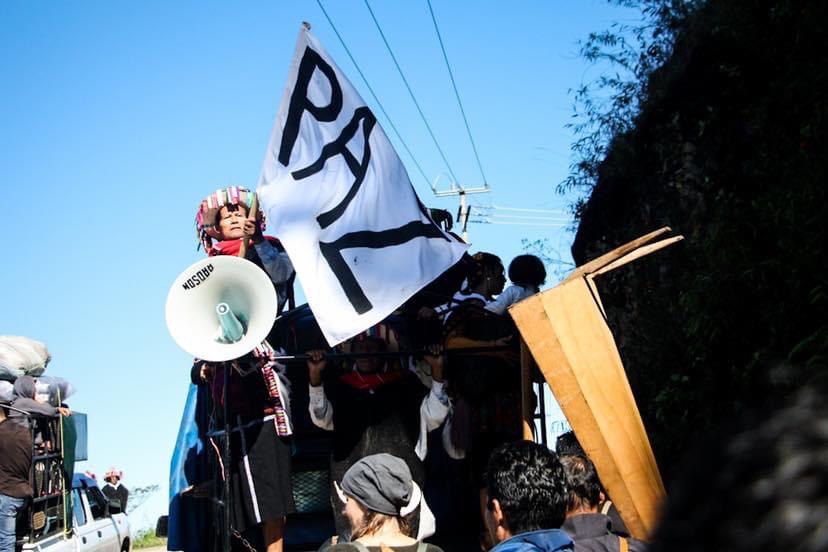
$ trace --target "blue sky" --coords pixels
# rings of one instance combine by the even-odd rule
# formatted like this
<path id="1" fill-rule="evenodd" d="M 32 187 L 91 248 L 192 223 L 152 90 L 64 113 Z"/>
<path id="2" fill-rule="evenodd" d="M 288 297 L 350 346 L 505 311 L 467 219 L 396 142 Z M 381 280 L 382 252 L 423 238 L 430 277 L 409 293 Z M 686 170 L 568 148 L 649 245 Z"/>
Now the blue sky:
<path id="1" fill-rule="evenodd" d="M 213 190 L 230 184 L 255 185 L 301 22 L 310 20 L 313 32 L 360 91 L 393 142 L 398 143 L 315 1 L 271 2 L 0 2 L 0 168 L 5 209 L 4 235 L 10 245 L 0 277 L 0 334 L 24 335 L 47 342 L 54 358 L 48 373 L 69 378 L 79 389 L 70 406 L 89 414 L 90 460 L 81 466 L 100 474 L 113 464 L 124 470 L 127 487 L 161 483 L 163 491 L 140 510 L 133 523 L 148 525 L 165 510 L 167 468 L 188 384 L 190 358 L 171 341 L 164 323 L 164 302 L 173 278 L 204 254 L 197 250 L 193 220 L 199 200 Z M 564 209 L 572 198 L 557 196 L 554 188 L 567 174 L 572 136 L 565 126 L 573 112 L 570 90 L 599 74 L 577 56 L 577 41 L 615 21 L 635 19 L 638 14 L 597 1 L 452 2 L 433 0 L 432 4 L 492 193 L 471 198 L 473 203 L 532 209 Z M 425 1 L 398 2 L 375 0 L 371 5 L 461 185 L 473 188 L 482 184 Z M 375 91 L 430 180 L 447 171 L 399 77 L 363 2 L 327 0 L 324 5 Z M 469 225 L 472 250 L 492 251 L 507 261 L 522 251 L 521 240 L 545 239 L 568 260 L 572 233 L 544 225 Z M 436 198 L 401 147 L 396 148 L 425 204 L 457 211 L 456 199 Z"/>

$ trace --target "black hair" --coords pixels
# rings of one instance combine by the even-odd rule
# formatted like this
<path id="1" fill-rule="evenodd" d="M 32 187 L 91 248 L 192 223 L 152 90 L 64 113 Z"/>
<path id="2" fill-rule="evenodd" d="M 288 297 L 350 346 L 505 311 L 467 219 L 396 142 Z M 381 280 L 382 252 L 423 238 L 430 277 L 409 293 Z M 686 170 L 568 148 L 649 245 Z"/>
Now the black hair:
<path id="1" fill-rule="evenodd" d="M 489 508 L 493 508 L 491 501 L 497 498 L 509 529 L 513 535 L 538 530 L 560 528 L 565 518 L 568 500 L 568 492 L 563 468 L 556 454 L 542 445 L 527 441 L 513 443 L 507 443 L 496 448 L 490 457 L 487 473 Z"/>
<path id="2" fill-rule="evenodd" d="M 215 226 L 218 226 L 219 222 L 221 219 L 221 209 L 226 208 L 228 212 L 234 212 L 239 211 L 243 208 L 245 217 L 249 216 L 250 210 L 247 204 L 241 203 L 228 203 L 223 205 L 217 209 L 216 214 Z"/>
<path id="3" fill-rule="evenodd" d="M 484 252 L 479 252 L 471 256 L 475 263 L 475 267 L 473 272 L 468 279 L 468 288 L 470 289 L 476 286 L 487 277 L 491 275 L 496 270 L 502 271 L 503 264 L 500 258 L 496 255 Z"/>
<path id="4" fill-rule="evenodd" d="M 569 491 L 569 510 L 575 510 L 581 507 L 595 508 L 599 505 L 602 488 L 600 481 L 594 466 L 590 460 L 584 456 L 578 455 L 567 455 L 559 457 L 563 466 Z"/>
<path id="5" fill-rule="evenodd" d="M 245 213 L 249 213 L 249 208 L 247 204 L 241 203 L 228 203 L 223 205 L 222 205 L 219 211 L 223 208 L 227 208 L 228 212 L 233 212 L 237 211 L 241 208 L 244 208 Z"/>
<path id="6" fill-rule="evenodd" d="M 570 455 L 587 456 L 577 439 L 573 431 L 570 430 L 558 436 L 556 442 L 555 451 L 559 456 Z"/>
<path id="7" fill-rule="evenodd" d="M 544 283 L 546 279 L 546 269 L 541 259 L 534 255 L 524 254 L 516 257 L 511 261 L 508 270 L 508 275 L 511 283 L 534 286 L 538 287 Z"/>

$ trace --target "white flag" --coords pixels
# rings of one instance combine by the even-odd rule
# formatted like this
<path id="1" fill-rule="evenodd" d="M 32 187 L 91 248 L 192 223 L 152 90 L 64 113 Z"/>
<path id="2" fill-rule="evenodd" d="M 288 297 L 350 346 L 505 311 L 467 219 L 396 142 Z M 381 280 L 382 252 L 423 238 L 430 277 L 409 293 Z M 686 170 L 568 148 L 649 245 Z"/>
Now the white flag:
<path id="1" fill-rule="evenodd" d="M 413 189 L 404 166 L 369 108 L 313 35 L 304 28 L 300 32 L 285 91 L 268 146 L 258 186 L 259 201 L 267 215 L 269 228 L 282 241 L 295 267 L 309 303 L 328 342 L 333 346 L 383 320 L 405 301 L 460 259 L 467 245 L 441 230 L 431 219 Z"/>

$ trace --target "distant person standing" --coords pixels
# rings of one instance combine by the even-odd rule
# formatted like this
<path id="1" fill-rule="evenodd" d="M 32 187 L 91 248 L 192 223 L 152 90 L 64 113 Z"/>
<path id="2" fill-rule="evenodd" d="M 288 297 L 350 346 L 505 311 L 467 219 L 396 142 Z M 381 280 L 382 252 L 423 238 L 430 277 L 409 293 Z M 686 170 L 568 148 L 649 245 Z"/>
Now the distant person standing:
<path id="1" fill-rule="evenodd" d="M 123 475 L 123 472 L 117 470 L 112 466 L 109 471 L 106 472 L 104 479 L 105 483 L 101 490 L 109 500 L 116 500 L 120 501 L 122 511 L 126 513 L 129 492 L 127 488 L 121 484 L 121 479 Z"/>
<path id="2" fill-rule="evenodd" d="M 26 499 L 32 496 L 33 492 L 29 482 L 29 473 L 32 461 L 32 441 L 29 429 L 7 419 L 5 409 L 0 407 L 0 552 L 14 552 L 16 543 L 16 518 L 18 513 L 25 505 Z"/>

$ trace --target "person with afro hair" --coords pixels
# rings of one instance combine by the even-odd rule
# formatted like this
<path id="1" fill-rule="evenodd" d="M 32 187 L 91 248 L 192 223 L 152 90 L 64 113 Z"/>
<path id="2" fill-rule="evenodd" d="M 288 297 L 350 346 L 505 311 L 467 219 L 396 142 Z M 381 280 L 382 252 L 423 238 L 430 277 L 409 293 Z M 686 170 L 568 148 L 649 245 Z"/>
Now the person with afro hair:
<path id="1" fill-rule="evenodd" d="M 486 310 L 502 315 L 508 307 L 517 302 L 539 292 L 540 286 L 546 281 L 546 272 L 543 262 L 537 256 L 526 254 L 515 257 L 511 262 L 508 269 L 508 275 L 512 284 L 500 293 L 495 300 L 486 303 Z"/>

